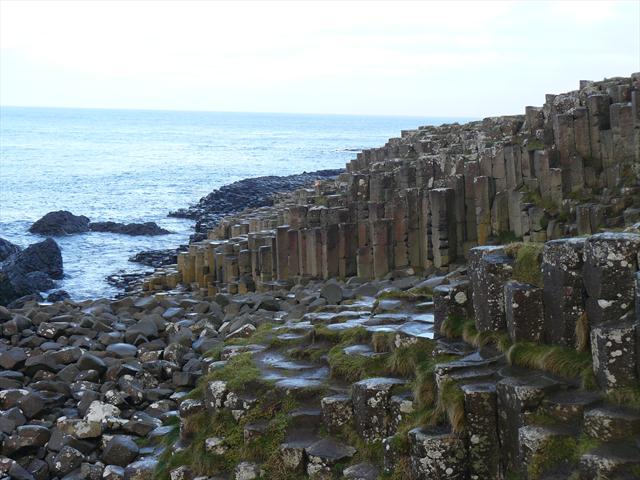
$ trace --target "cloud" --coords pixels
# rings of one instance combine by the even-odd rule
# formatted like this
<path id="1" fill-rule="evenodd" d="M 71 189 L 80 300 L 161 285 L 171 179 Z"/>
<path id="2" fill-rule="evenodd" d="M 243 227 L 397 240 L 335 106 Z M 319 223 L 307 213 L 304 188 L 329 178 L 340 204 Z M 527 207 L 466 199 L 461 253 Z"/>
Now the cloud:
<path id="1" fill-rule="evenodd" d="M 29 104 L 263 111 L 307 111 L 312 112 L 456 115 L 476 115 L 511 112 L 525 103 L 541 103 L 545 92 L 540 88 L 574 88 L 580 78 L 628 74 L 640 68 L 640 7 L 638 2 L 294 2 L 16 2 L 3 0 L 0 6 L 0 101 L 6 104 Z"/>

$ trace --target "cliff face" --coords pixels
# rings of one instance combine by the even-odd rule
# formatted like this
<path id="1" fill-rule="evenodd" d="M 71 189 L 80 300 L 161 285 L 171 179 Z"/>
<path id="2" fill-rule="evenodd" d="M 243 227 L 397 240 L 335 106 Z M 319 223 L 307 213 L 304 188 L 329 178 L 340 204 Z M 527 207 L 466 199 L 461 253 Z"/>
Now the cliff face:
<path id="1" fill-rule="evenodd" d="M 278 196 L 273 205 L 223 219 L 207 238 L 179 255 L 177 268 L 161 270 L 144 285 L 160 299 L 179 299 L 189 295 L 224 304 L 224 321 L 215 331 L 222 343 L 203 363 L 197 386 L 180 405 L 180 443 L 164 451 L 159 472 L 177 478 L 233 472 L 234 478 L 467 479 L 631 479 L 640 477 L 640 74 L 597 82 L 582 82 L 578 91 L 548 96 L 542 108 L 527 107 L 525 115 L 405 131 L 383 147 L 361 152 L 335 181 L 317 182 L 314 187 Z"/>

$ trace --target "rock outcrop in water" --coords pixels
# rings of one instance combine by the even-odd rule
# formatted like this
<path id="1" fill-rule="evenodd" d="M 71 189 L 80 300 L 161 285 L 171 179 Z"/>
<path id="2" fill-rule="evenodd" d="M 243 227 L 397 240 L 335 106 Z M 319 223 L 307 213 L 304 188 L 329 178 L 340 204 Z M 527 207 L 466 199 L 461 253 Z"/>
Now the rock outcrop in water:
<path id="1" fill-rule="evenodd" d="M 29 228 L 29 232 L 42 235 L 53 236 L 81 233 L 89 231 L 89 224 L 90 220 L 85 216 L 77 216 L 68 211 L 60 211 L 50 212 L 37 221 Z"/>
<path id="2" fill-rule="evenodd" d="M 91 222 L 89 225 L 90 230 L 96 232 L 106 232 L 129 235 L 136 236 L 153 236 L 169 234 L 171 232 L 158 226 L 155 222 L 131 223 L 126 224 L 109 221 L 105 222 Z"/>
<path id="3" fill-rule="evenodd" d="M 155 222 L 133 223 L 128 224 L 109 221 L 103 222 L 91 222 L 89 218 L 85 216 L 78 216 L 66 211 L 57 211 L 48 213 L 32 225 L 29 230 L 30 233 L 55 236 L 88 232 L 88 231 L 101 232 L 106 232 L 136 236 L 151 236 L 162 235 L 172 233 L 167 230 L 160 227 Z"/>
<path id="4" fill-rule="evenodd" d="M 277 198 L 273 204 L 222 219 L 206 241 L 191 244 L 174 268 L 162 268 L 144 284 L 144 294 L 119 300 L 41 305 L 31 301 L 14 310 L 1 309 L 0 366 L 1 473 L 19 478 L 196 479 L 425 479 L 627 480 L 640 478 L 640 234 L 620 231 L 636 223 L 640 199 L 640 74 L 598 82 L 582 82 L 580 91 L 549 97 L 543 108 L 528 107 L 526 116 L 494 118 L 462 125 L 421 128 L 358 156 L 339 177 Z"/>
<path id="5" fill-rule="evenodd" d="M 48 290 L 54 287 L 54 279 L 62 279 L 63 271 L 63 263 L 60 249 L 53 239 L 49 238 L 43 241 L 32 245 L 25 249 L 12 254 L 0 264 L 0 305 L 5 305 L 21 297 Z"/>

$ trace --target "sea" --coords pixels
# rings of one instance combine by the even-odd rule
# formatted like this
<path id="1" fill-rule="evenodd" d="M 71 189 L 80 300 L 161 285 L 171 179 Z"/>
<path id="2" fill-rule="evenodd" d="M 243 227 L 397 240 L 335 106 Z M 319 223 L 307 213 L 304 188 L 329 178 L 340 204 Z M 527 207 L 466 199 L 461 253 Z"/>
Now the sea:
<path id="1" fill-rule="evenodd" d="M 49 211 L 64 210 L 89 217 L 93 221 L 140 222 L 152 221 L 173 232 L 167 235 L 152 237 L 135 237 L 117 234 L 93 232 L 55 237 L 62 250 L 65 276 L 56 287 L 66 290 L 74 300 L 115 296 L 119 291 L 107 283 L 106 277 L 113 274 L 149 271 L 149 267 L 127 261 L 130 256 L 142 250 L 171 248 L 187 243 L 193 228 L 193 221 L 167 217 L 168 212 L 194 203 L 217 187 L 245 178 L 268 175 L 285 175 L 322 169 L 341 168 L 362 149 L 381 145 L 404 129 L 468 120 L 451 118 L 180 111 L 4 107 L 0 108 L 0 236 L 24 248 L 44 238 L 27 232 L 30 225 Z"/>

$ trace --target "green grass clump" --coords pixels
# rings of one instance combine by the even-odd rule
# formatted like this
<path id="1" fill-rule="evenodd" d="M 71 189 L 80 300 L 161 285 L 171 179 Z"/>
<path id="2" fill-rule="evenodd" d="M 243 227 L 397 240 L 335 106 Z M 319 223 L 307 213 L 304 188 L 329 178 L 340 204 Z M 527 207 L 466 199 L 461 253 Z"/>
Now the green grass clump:
<path id="1" fill-rule="evenodd" d="M 458 433 L 463 432 L 465 427 L 464 404 L 464 395 L 462 391 L 454 381 L 448 380 L 441 385 L 439 389 L 435 411 L 435 418 L 440 418 L 446 415 L 453 432 Z"/>
<path id="2" fill-rule="evenodd" d="M 567 347 L 546 345 L 527 342 L 520 342 L 513 345 L 506 353 L 508 362 L 521 367 L 532 368 L 542 370 L 567 378 L 580 378 L 584 388 L 588 388 L 592 387 L 594 383 L 592 363 L 592 357 L 589 353 L 579 352 L 572 348 Z"/>
<path id="3" fill-rule="evenodd" d="M 542 253 L 544 244 L 540 243 L 526 242 L 528 243 L 512 243 L 505 248 L 505 253 L 515 259 L 513 270 L 512 278 L 520 282 L 534 285 L 538 287 L 543 287 L 543 277 L 541 268 L 542 258 Z"/>
<path id="4" fill-rule="evenodd" d="M 226 365 L 221 368 L 216 370 L 201 378 L 199 386 L 203 385 L 210 381 L 216 380 L 225 381 L 229 390 L 240 391 L 244 391 L 248 386 L 255 385 L 260 382 L 260 371 L 254 364 L 251 353 L 243 353 L 230 358 Z"/>
<path id="5" fill-rule="evenodd" d="M 490 345 L 492 345 L 501 352 L 506 352 L 511 346 L 511 342 L 507 333 L 503 331 L 491 331 L 479 332 L 476 328 L 473 320 L 468 320 L 463 326 L 462 337 L 464 341 L 478 349 Z"/>
<path id="6" fill-rule="evenodd" d="M 602 443 L 586 436 L 581 436 L 577 438 L 571 437 L 552 438 L 542 446 L 542 447 L 531 459 L 531 461 L 527 467 L 528 478 L 532 480 L 540 479 L 547 472 L 564 464 L 570 467 L 577 467 L 581 456 L 591 450 L 599 446 Z"/>
<path id="7" fill-rule="evenodd" d="M 431 299 L 433 292 L 431 288 L 425 287 L 414 287 L 407 290 L 389 290 L 381 292 L 377 297 L 377 300 L 391 299 L 426 300 Z"/>
<path id="8" fill-rule="evenodd" d="M 328 359 L 332 378 L 339 378 L 351 382 L 356 382 L 365 378 L 385 375 L 386 371 L 385 367 L 387 355 L 365 356 L 356 354 L 354 355 L 348 355 L 344 352 L 344 348 L 350 345 L 350 343 L 340 343 L 332 348 L 328 354 Z"/>
<path id="9" fill-rule="evenodd" d="M 441 334 L 448 338 L 461 338 L 463 335 L 464 329 L 467 324 L 470 320 L 466 318 L 453 315 L 449 315 L 442 323 L 440 329 Z"/>
<path id="10" fill-rule="evenodd" d="M 388 357 L 387 366 L 389 373 L 406 377 L 414 376 L 420 364 L 426 362 L 430 359 L 433 348 L 433 342 L 429 341 L 420 341 L 394 349 L 390 356 Z"/>
<path id="11" fill-rule="evenodd" d="M 254 344 L 261 344 L 273 347 L 281 346 L 284 343 L 277 339 L 278 334 L 281 334 L 286 332 L 280 329 L 277 333 L 273 330 L 277 325 L 273 323 L 264 323 L 258 327 L 249 337 L 241 338 L 236 338 L 230 339 L 225 342 L 226 345 L 231 345 L 244 346 Z"/>
<path id="12" fill-rule="evenodd" d="M 373 348 L 376 353 L 383 353 L 392 352 L 394 348 L 395 338 L 395 332 L 377 332 L 372 335 L 371 344 Z"/>
<path id="13" fill-rule="evenodd" d="M 174 437 L 168 435 L 162 440 L 167 448 L 160 457 L 155 477 L 162 480 L 168 479 L 171 470 L 182 465 L 188 465 L 196 476 L 212 476 L 230 472 L 240 460 L 248 460 L 262 463 L 270 478 L 276 480 L 294 480 L 296 477 L 283 470 L 278 447 L 284 441 L 285 433 L 290 417 L 289 412 L 297 406 L 290 398 L 283 399 L 272 389 L 263 395 L 258 403 L 237 422 L 228 410 L 222 410 L 213 415 L 203 411 L 184 420 L 183 431 L 191 435 L 191 442 L 187 448 L 175 453 L 170 448 L 178 438 L 176 425 Z M 268 422 L 264 433 L 249 443 L 245 443 L 243 434 L 245 425 L 260 421 Z M 213 436 L 223 438 L 228 448 L 227 452 L 221 456 L 213 455 L 205 451 L 205 440 Z"/>

